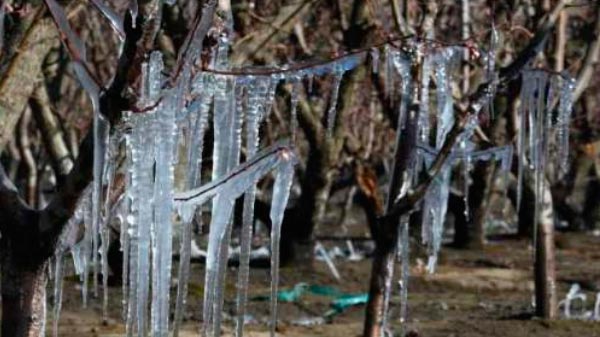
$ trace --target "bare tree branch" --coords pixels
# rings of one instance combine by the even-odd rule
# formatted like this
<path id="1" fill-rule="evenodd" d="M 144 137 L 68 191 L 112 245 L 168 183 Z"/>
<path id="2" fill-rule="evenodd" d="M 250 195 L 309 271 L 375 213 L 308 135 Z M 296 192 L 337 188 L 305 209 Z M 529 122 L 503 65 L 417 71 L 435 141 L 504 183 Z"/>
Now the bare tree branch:
<path id="1" fill-rule="evenodd" d="M 596 2 L 596 10 L 594 34 L 595 39 L 588 47 L 583 64 L 578 74 L 577 78 L 576 87 L 573 94 L 573 98 L 576 102 L 588 86 L 593 75 L 596 64 L 597 64 L 600 51 L 600 2 Z"/>

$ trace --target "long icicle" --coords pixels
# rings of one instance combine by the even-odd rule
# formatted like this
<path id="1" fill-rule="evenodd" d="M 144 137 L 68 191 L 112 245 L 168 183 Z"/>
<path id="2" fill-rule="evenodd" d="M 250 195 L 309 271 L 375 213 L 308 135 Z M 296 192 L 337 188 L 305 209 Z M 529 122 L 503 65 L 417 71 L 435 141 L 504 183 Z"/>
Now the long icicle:
<path id="1" fill-rule="evenodd" d="M 175 116 L 177 111 L 183 110 L 184 94 L 186 92 L 190 74 L 187 66 L 183 71 L 183 75 L 179 78 L 176 86 L 157 113 L 158 135 L 156 146 L 156 173 L 154 189 L 154 212 L 155 220 L 154 227 L 153 250 L 152 255 L 153 263 L 152 312 L 152 336 L 167 337 L 169 332 L 169 314 L 172 247 L 172 231 L 173 199 L 175 154 L 176 124 Z"/>
<path id="2" fill-rule="evenodd" d="M 327 116 L 327 134 L 330 138 L 333 134 L 334 126 L 336 121 L 338 101 L 339 92 L 342 79 L 344 74 L 344 70 L 336 70 L 334 74 L 333 87 L 331 94 Z"/>
<path id="3" fill-rule="evenodd" d="M 64 259 L 63 252 L 59 251 L 55 256 L 54 293 L 54 316 L 53 333 L 54 337 L 58 337 L 58 331 L 59 321 L 62 304 L 62 298 L 63 280 L 64 276 L 63 273 L 64 263 Z"/>
<path id="4" fill-rule="evenodd" d="M 294 161 L 289 153 L 285 152 L 279 155 L 283 156 L 284 161 L 278 171 L 274 187 L 270 214 L 271 224 L 271 308 L 270 331 L 270 336 L 274 337 L 277 323 L 277 292 L 279 280 L 279 249 L 281 233 L 281 227 L 294 174 Z"/>
<path id="5" fill-rule="evenodd" d="M 243 337 L 243 331 L 246 308 L 249 273 L 249 267 L 253 224 L 254 220 L 254 206 L 256 195 L 256 186 L 252 185 L 246 193 L 244 197 L 242 226 L 238 281 L 236 332 L 237 337 Z M 268 93 L 270 82 L 270 78 L 260 78 L 252 79 L 248 87 L 248 106 L 246 114 L 246 149 L 248 158 L 253 157 L 257 153 L 259 142 L 259 127 L 261 112 L 267 105 Z"/>
<path id="6" fill-rule="evenodd" d="M 200 183 L 202 170 L 202 160 L 204 140 L 204 136 L 207 125 L 210 107 L 213 97 L 213 92 L 212 81 L 209 77 L 202 74 L 198 82 L 203 91 L 200 100 L 200 104 L 198 112 L 199 116 L 195 120 L 196 125 L 191 126 L 191 139 L 188 145 L 188 163 L 187 180 L 186 185 L 189 189 L 197 187 Z M 182 209 L 180 213 L 182 224 L 182 234 L 179 266 L 178 275 L 178 281 L 176 303 L 173 326 L 173 337 L 178 337 L 181 322 L 185 308 L 190 270 L 190 263 L 192 232 L 192 222 L 196 213 L 193 208 L 189 209 Z M 201 207 L 198 207 L 199 214 L 196 218 L 201 219 Z"/>

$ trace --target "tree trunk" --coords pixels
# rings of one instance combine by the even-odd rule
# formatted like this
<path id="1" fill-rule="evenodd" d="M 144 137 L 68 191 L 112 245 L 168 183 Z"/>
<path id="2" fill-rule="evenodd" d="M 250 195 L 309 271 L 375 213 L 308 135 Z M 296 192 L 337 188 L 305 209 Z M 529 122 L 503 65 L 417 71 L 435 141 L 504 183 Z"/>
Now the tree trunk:
<path id="1" fill-rule="evenodd" d="M 556 318 L 557 310 L 555 263 L 554 228 L 554 224 L 552 196 L 547 181 L 544 181 L 543 195 L 539 197 L 541 206 L 537 229 L 537 236 L 535 242 L 535 263 L 534 267 L 535 279 L 535 292 L 536 316 L 548 319 Z"/>
<path id="2" fill-rule="evenodd" d="M 375 250 L 372 264 L 371 275 L 369 290 L 369 300 L 366 307 L 363 337 L 381 337 L 383 334 L 381 330 L 385 328 L 382 323 L 382 319 L 385 314 L 384 309 L 386 304 L 385 291 L 391 287 L 393 268 L 395 261 L 395 253 L 394 244 L 383 247 L 377 246 Z"/>
<path id="3" fill-rule="evenodd" d="M 24 263 L 16 258 L 14 252 L 3 242 L 1 255 L 2 263 L 1 287 L 2 295 L 2 325 L 1 323 L 2 336 L 19 337 L 35 337 L 43 335 L 45 327 L 46 297 L 46 289 L 47 277 L 45 272 L 46 262 L 39 264 Z"/>

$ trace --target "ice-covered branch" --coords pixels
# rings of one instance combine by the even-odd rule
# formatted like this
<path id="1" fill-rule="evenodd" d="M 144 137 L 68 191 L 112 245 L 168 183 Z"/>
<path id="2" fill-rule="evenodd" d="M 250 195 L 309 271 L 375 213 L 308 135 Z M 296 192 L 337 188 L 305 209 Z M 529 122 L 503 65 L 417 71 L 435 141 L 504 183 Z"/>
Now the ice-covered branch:
<path id="1" fill-rule="evenodd" d="M 192 190 L 176 193 L 173 198 L 177 204 L 184 206 L 192 206 L 197 207 L 205 203 L 219 193 L 227 192 L 228 195 L 234 198 L 240 195 L 250 186 L 255 183 L 266 174 L 286 161 L 295 161 L 295 156 L 289 146 L 284 143 L 274 145 L 258 153 L 248 161 L 240 165 L 229 174 L 222 178 Z"/>
<path id="2" fill-rule="evenodd" d="M 413 209 L 416 204 L 423 198 L 433 180 L 441 171 L 448 157 L 452 154 L 452 150 L 465 134 L 465 130 L 474 127 L 478 114 L 491 98 L 490 94 L 497 81 L 492 81 L 481 85 L 475 93 L 471 96 L 469 107 L 466 113 L 458 118 L 449 132 L 440 150 L 427 171 L 427 176 L 425 180 L 404 196 L 396 200 L 391 210 L 384 215 L 382 219 L 384 223 L 389 223 L 393 226 L 397 225 L 388 221 L 400 215 Z"/>
<path id="3" fill-rule="evenodd" d="M 125 32 L 123 18 L 120 17 L 118 13 L 115 12 L 112 8 L 105 4 L 103 0 L 91 0 L 94 5 L 107 19 L 110 23 L 112 28 L 116 31 L 122 41 L 125 37 Z"/>

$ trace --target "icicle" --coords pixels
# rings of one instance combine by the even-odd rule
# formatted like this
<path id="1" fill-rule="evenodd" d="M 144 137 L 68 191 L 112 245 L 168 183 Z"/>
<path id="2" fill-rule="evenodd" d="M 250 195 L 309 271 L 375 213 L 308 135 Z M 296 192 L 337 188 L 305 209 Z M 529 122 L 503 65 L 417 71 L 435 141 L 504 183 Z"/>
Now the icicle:
<path id="1" fill-rule="evenodd" d="M 189 191 L 177 193 L 174 201 L 179 204 L 185 204 L 198 206 L 204 203 L 216 195 L 217 199 L 213 203 L 222 206 L 214 211 L 211 225 L 212 238 L 209 233 L 209 245 L 207 253 L 207 261 L 205 301 L 203 316 L 204 320 L 203 333 L 207 335 L 217 334 L 220 330 L 220 310 L 222 303 L 216 303 L 222 300 L 222 282 L 222 276 L 219 269 L 219 263 L 222 259 L 227 257 L 222 250 L 222 244 L 229 231 L 230 218 L 233 210 L 233 201 L 251 186 L 255 184 L 258 179 L 274 168 L 289 162 L 295 162 L 293 155 L 285 145 L 276 145 L 258 153 L 255 157 L 231 171 L 228 175 L 214 181 L 199 188 Z M 280 205 L 273 205 L 272 210 L 276 209 Z M 274 202 L 277 195 L 274 191 Z M 221 265 L 222 269 L 227 266 Z M 277 225 L 275 219 L 273 223 Z"/>
<path id="2" fill-rule="evenodd" d="M 451 170 L 451 162 L 447 161 L 442 168 L 440 173 L 432 182 L 425 196 L 423 203 L 422 236 L 422 243 L 427 244 L 429 257 L 427 269 L 430 273 L 434 272 L 437 262 L 437 256 L 442 243 L 443 227 L 447 209 L 447 204 L 449 192 L 449 182 Z M 434 149 L 421 145 L 419 151 L 424 160 L 427 167 L 431 165 L 437 153 Z"/>
<path id="3" fill-rule="evenodd" d="M 432 66 L 432 58 L 428 56 L 424 58 L 421 70 L 420 87 L 420 94 L 419 117 L 419 138 L 421 142 L 428 144 L 430 135 L 429 96 L 429 87 L 431 78 Z"/>
<path id="4" fill-rule="evenodd" d="M 270 333 L 271 337 L 275 337 L 275 331 L 277 324 L 277 292 L 279 280 L 279 250 L 281 231 L 281 227 L 289 195 L 294 173 L 294 162 L 293 158 L 289 152 L 283 152 L 280 154 L 282 161 L 282 165 L 278 170 L 275 182 L 270 213 L 271 225 L 271 306 Z"/>
<path id="5" fill-rule="evenodd" d="M 128 294 L 129 274 L 130 242 L 128 222 L 126 218 L 130 210 L 130 200 L 128 191 L 130 190 L 130 179 L 128 174 L 126 174 L 126 188 L 119 205 L 120 210 L 117 217 L 120 227 L 120 245 L 123 256 L 122 273 L 122 315 L 123 321 L 127 321 L 127 304 Z M 128 157 L 125 167 L 130 168 L 130 161 Z"/>
<path id="6" fill-rule="evenodd" d="M 130 299 L 130 303 L 135 304 L 136 327 L 139 336 L 146 336 L 148 296 L 150 268 L 149 264 L 150 254 L 150 235 L 153 224 L 152 199 L 148 200 L 149 196 L 153 195 L 154 143 L 156 129 L 151 119 L 155 116 L 147 115 L 140 116 L 134 135 L 138 149 L 133 149 L 133 158 L 134 174 L 132 187 L 136 194 L 134 201 L 135 205 L 134 215 L 136 213 L 135 226 L 137 230 L 136 241 L 137 264 L 135 274 L 137 280 L 130 285 L 130 291 L 134 293 L 135 299 Z"/>
<path id="7" fill-rule="evenodd" d="M 92 231 L 92 197 L 91 193 L 88 197 L 87 206 L 84 212 L 84 230 L 83 249 L 82 268 L 83 272 L 81 277 L 83 281 L 82 290 L 82 299 L 83 307 L 86 308 L 88 301 L 89 275 L 90 258 L 92 251 L 92 235 L 94 235 Z"/>
<path id="8" fill-rule="evenodd" d="M 397 71 L 400 76 L 402 83 L 401 95 L 401 100 L 399 109 L 397 126 L 397 130 L 401 132 L 404 128 L 408 107 L 412 92 L 413 88 L 412 83 L 412 78 L 410 70 L 411 64 L 410 60 L 403 54 L 399 52 L 395 52 L 392 56 L 392 54 L 389 56 L 393 58 L 393 64 Z"/>
<path id="9" fill-rule="evenodd" d="M 435 67 L 434 72 L 436 83 L 437 103 L 436 101 L 437 110 L 436 123 L 437 121 L 436 140 L 436 148 L 440 149 L 442 146 L 451 127 L 454 122 L 453 111 L 453 103 L 452 90 L 450 80 L 450 65 L 457 54 L 452 48 L 447 48 L 432 56 L 432 62 Z"/>
<path id="10" fill-rule="evenodd" d="M 129 302 L 135 303 L 136 307 L 137 330 L 139 336 L 146 336 L 147 320 L 148 296 L 150 268 L 149 264 L 150 252 L 150 234 L 153 223 L 152 200 L 146 199 L 153 194 L 153 175 L 154 159 L 153 161 L 154 148 L 155 128 L 152 122 L 148 119 L 154 117 L 149 115 L 141 118 L 136 137 L 139 137 L 138 143 L 141 148 L 133 151 L 140 151 L 138 160 L 134 153 L 134 166 L 135 174 L 139 177 L 134 177 L 134 190 L 137 189 L 137 194 L 135 199 L 137 216 L 136 222 L 137 232 L 137 250 L 136 282 L 137 286 L 130 285 L 131 292 L 135 292 L 135 300 Z M 153 137 L 144 137 L 148 131 Z M 139 168 L 135 168 L 136 163 Z"/>
<path id="11" fill-rule="evenodd" d="M 532 84 L 529 76 L 523 76 L 522 80 L 520 96 L 521 103 L 520 108 L 519 115 L 518 136 L 517 141 L 518 163 L 517 192 L 517 203 L 516 207 L 518 212 L 520 208 L 522 197 L 523 181 L 525 172 L 526 152 L 526 139 L 527 137 L 526 126 L 528 118 L 527 117 L 530 112 L 530 101 L 533 97 L 532 90 Z"/>
<path id="12" fill-rule="evenodd" d="M 462 170 L 463 176 L 463 191 L 464 213 L 465 217 L 468 221 L 470 217 L 469 198 L 469 192 L 471 180 L 470 174 L 471 170 L 472 162 L 470 153 L 472 149 L 468 145 L 466 140 L 463 140 L 460 145 L 464 157 L 463 158 Z"/>
<path id="13" fill-rule="evenodd" d="M 301 84 L 300 78 L 294 78 L 292 85 L 292 89 L 290 105 L 291 113 L 291 140 L 292 144 L 296 143 L 298 123 L 297 114 L 297 106 L 298 106 Z"/>
<path id="14" fill-rule="evenodd" d="M 70 25 L 68 21 L 67 17 L 62 7 L 54 0 L 45 0 L 46 3 L 59 29 L 64 36 L 63 42 L 67 45 L 67 47 L 70 51 L 76 55 L 71 55 L 73 56 L 78 59 L 73 61 L 85 62 L 86 59 L 85 44 L 73 30 Z"/>
<path id="15" fill-rule="evenodd" d="M 408 285 L 410 270 L 410 258 L 409 254 L 410 250 L 409 231 L 409 216 L 403 216 L 400 221 L 398 249 L 397 249 L 401 263 L 401 274 L 399 283 L 400 287 L 400 320 L 402 331 L 405 331 L 405 325 L 407 317 L 408 299 Z"/>
<path id="16" fill-rule="evenodd" d="M 137 0 L 129 0 L 129 7 L 128 9 L 132 18 L 132 27 L 135 28 L 136 28 L 137 17 L 138 15 L 139 9 Z"/>
<path id="17" fill-rule="evenodd" d="M 272 106 L 274 102 L 277 87 L 280 81 L 280 77 L 277 75 L 272 75 L 270 78 L 270 83 L 267 92 L 267 100 L 264 109 L 260 111 L 260 116 L 259 120 L 263 120 L 267 119 L 272 109 Z"/>
<path id="18" fill-rule="evenodd" d="M 333 135 L 333 131 L 336 120 L 338 101 L 339 90 L 344 73 L 344 70 L 336 70 L 334 74 L 333 87 L 330 98 L 329 108 L 327 114 L 327 134 L 329 138 Z"/>
<path id="19" fill-rule="evenodd" d="M 569 149 L 569 128 L 573 102 L 573 92 L 575 85 L 575 81 L 564 73 L 561 79 L 561 84 L 559 96 L 560 100 L 558 109 L 557 124 L 558 129 L 557 132 L 557 156 L 559 160 L 559 175 L 563 175 L 568 171 Z"/>
<path id="20" fill-rule="evenodd" d="M 212 78 L 206 74 L 203 73 L 198 83 L 200 87 L 198 90 L 201 94 L 199 112 L 199 117 L 195 120 L 196 124 L 192 129 L 191 137 L 191 141 L 189 145 L 188 160 L 189 166 L 187 172 L 187 184 L 188 188 L 192 188 L 197 187 L 200 183 L 200 178 L 202 166 L 202 157 L 205 131 L 208 125 L 208 120 L 210 109 L 214 94 L 214 84 Z"/>
<path id="21" fill-rule="evenodd" d="M 176 306 L 174 317 L 173 337 L 178 337 L 181 321 L 185 308 L 187 297 L 188 284 L 190 271 L 190 258 L 192 235 L 192 229 L 191 225 L 194 215 L 194 206 L 182 204 L 178 206 L 181 220 L 183 233 L 181 239 L 180 263 L 179 267 Z"/>
<path id="22" fill-rule="evenodd" d="M 209 234 L 209 247 L 207 255 L 207 262 L 209 256 L 213 253 L 215 266 L 213 281 L 216 286 L 208 288 L 213 289 L 212 300 L 212 333 L 216 336 L 221 335 L 221 328 L 223 297 L 228 253 L 232 227 L 231 224 L 231 218 L 232 210 L 235 199 L 231 197 L 231 193 L 224 193 L 224 195 L 218 195 L 213 205 L 213 212 L 221 212 L 222 216 L 217 218 L 216 222 L 211 222 L 211 231 Z M 219 126 L 225 128 L 229 133 L 222 133 L 221 144 L 224 145 L 222 153 L 222 173 L 218 176 L 221 177 L 228 172 L 238 164 L 240 159 L 241 136 L 243 116 L 243 109 L 234 107 L 236 106 L 230 102 L 228 107 L 221 113 L 226 113 L 225 122 Z M 242 101 L 244 87 L 240 85 L 236 87 L 234 82 L 234 87 L 226 90 L 226 96 L 236 93 L 237 101 Z M 212 235 L 213 228 L 217 228 L 217 236 L 214 237 L 214 242 L 213 250 L 210 249 L 210 236 Z"/>
<path id="23" fill-rule="evenodd" d="M 372 48 L 370 51 L 371 60 L 372 68 L 372 73 L 374 74 L 378 74 L 379 68 L 379 63 L 380 59 L 379 50 L 378 48 Z"/>
<path id="24" fill-rule="evenodd" d="M 384 73 L 385 83 L 385 95 L 391 99 L 394 91 L 393 84 L 394 86 L 394 80 L 392 70 L 392 65 L 396 65 L 396 58 L 392 56 L 392 50 L 387 43 L 384 47 L 384 53 L 385 63 L 384 67 L 385 75 Z"/>
<path id="25" fill-rule="evenodd" d="M 64 279 L 63 271 L 64 261 L 63 252 L 59 251 L 55 256 L 54 295 L 54 314 L 53 335 L 56 337 L 58 336 L 58 328 L 61 309 L 62 303 L 62 299 L 63 277 Z"/>
<path id="26" fill-rule="evenodd" d="M 252 230 L 254 219 L 254 206 L 255 200 L 256 188 L 253 184 L 245 194 L 244 199 L 243 219 L 241 236 L 240 259 L 240 265 L 238 275 L 237 314 L 236 327 L 236 336 L 239 337 L 243 336 L 243 331 L 248 284 L 250 255 L 251 248 Z M 248 88 L 248 107 L 246 115 L 246 146 L 247 155 L 250 159 L 256 154 L 259 143 L 259 127 L 261 111 L 266 108 L 270 83 L 270 78 L 259 77 L 252 80 Z"/>
<path id="27" fill-rule="evenodd" d="M 41 337 L 45 337 L 46 333 L 47 311 L 47 296 L 46 291 L 47 293 L 46 287 L 47 283 L 45 280 L 41 291 L 41 293 L 42 293 L 39 300 L 41 301 L 42 309 L 41 308 L 42 313 L 42 317 L 40 319 L 40 332 L 39 336 Z"/>
<path id="28" fill-rule="evenodd" d="M 195 125 L 192 129 L 191 137 L 191 141 L 188 147 L 188 161 L 189 167 L 187 173 L 187 189 L 196 188 L 201 183 L 202 159 L 204 140 L 204 136 L 207 125 L 210 106 L 213 96 L 213 90 L 212 79 L 205 74 L 202 74 L 199 83 L 202 94 L 200 101 L 199 117 L 195 120 Z M 178 337 L 182 317 L 185 309 L 190 269 L 191 243 L 192 237 L 192 224 L 194 208 L 187 207 L 181 207 L 180 214 L 182 225 L 182 237 L 178 275 L 178 280 L 176 304 L 173 333 L 174 337 Z M 201 219 L 201 214 L 196 218 Z M 201 207 L 198 207 L 198 211 L 201 211 Z"/>
<path id="29" fill-rule="evenodd" d="M 449 186 L 450 168 L 446 166 L 439 175 L 441 176 L 436 179 L 435 186 L 430 187 L 428 194 L 431 193 L 431 196 L 426 196 L 426 203 L 431 197 L 432 208 L 425 206 L 426 214 L 430 214 L 432 217 L 430 227 L 430 233 L 431 240 L 429 243 L 429 258 L 427 267 L 428 273 L 434 273 L 436 265 L 438 253 L 441 247 L 444 227 L 443 228 L 446 213 L 447 211 L 447 203 L 449 192 Z"/>
<path id="30" fill-rule="evenodd" d="M 110 23 L 112 28 L 118 33 L 120 39 L 123 41 L 125 37 L 125 31 L 123 25 L 123 20 L 112 8 L 108 6 L 101 0 L 91 0 L 95 7 L 108 19 Z"/>
<path id="31" fill-rule="evenodd" d="M 128 218 L 129 235 L 131 241 L 130 262 L 130 282 L 129 291 L 127 332 L 128 336 L 132 336 L 134 320 L 138 336 L 145 336 L 148 324 L 147 319 L 150 267 L 151 233 L 154 227 L 154 201 L 152 197 L 154 193 L 155 143 L 162 129 L 158 125 L 156 111 L 150 111 L 143 114 L 132 115 L 133 128 L 130 148 L 132 160 L 131 194 L 132 204 L 132 212 Z M 159 52 L 151 53 L 149 64 L 143 66 L 144 78 L 141 103 L 150 105 L 158 100 L 162 83 L 162 58 Z M 159 109 L 164 109 L 165 102 L 160 104 Z M 163 217 L 159 213 L 157 219 Z"/>
<path id="32" fill-rule="evenodd" d="M 126 323 L 126 336 L 133 336 L 133 328 L 136 315 L 135 310 L 137 306 L 135 293 L 134 289 L 137 289 L 137 251 L 138 219 L 139 215 L 138 211 L 139 187 L 138 170 L 140 166 L 140 158 L 141 144 L 135 128 L 131 135 L 126 135 L 127 155 L 127 183 L 126 196 L 127 214 L 125 220 L 127 229 L 126 236 L 128 245 L 121 245 L 124 252 L 124 257 L 123 270 L 127 269 L 127 278 L 122 279 L 125 284 L 126 280 L 129 284 L 123 286 L 124 296 L 127 296 Z M 146 70 L 148 64 L 144 64 L 142 68 Z M 131 117 L 129 114 L 125 116 Z"/>
<path id="33" fill-rule="evenodd" d="M 230 238 L 231 218 L 234 198 L 219 194 L 213 203 L 212 212 L 213 216 L 211 220 L 207 256 L 207 262 L 205 284 L 203 322 L 203 332 L 207 335 L 220 335 L 221 312 L 223 297 L 222 281 L 224 282 L 228 246 Z M 235 166 L 239 160 L 242 119 L 241 111 L 236 111 L 236 86 L 235 79 L 227 76 L 217 76 L 214 103 L 214 122 L 213 181 L 225 176 L 229 170 Z M 229 42 L 226 37 L 220 37 L 216 57 L 216 69 L 228 69 L 228 58 Z"/>
<path id="34" fill-rule="evenodd" d="M 105 150 L 105 156 L 102 181 L 104 186 L 106 186 L 106 196 L 104 197 L 103 208 L 104 215 L 100 219 L 99 233 L 101 240 L 100 252 L 101 256 L 101 267 L 103 286 L 103 319 L 108 320 L 108 268 L 108 251 L 110 243 L 110 230 L 109 226 L 110 214 L 110 194 L 114 180 L 117 151 L 121 136 L 117 131 L 112 139 L 109 139 L 107 130 L 106 139 L 106 144 L 108 144 L 108 149 Z"/>
<path id="35" fill-rule="evenodd" d="M 156 122 L 158 126 L 157 140 L 155 145 L 156 157 L 154 193 L 154 219 L 152 251 L 153 265 L 152 278 L 153 282 L 152 291 L 152 336 L 167 337 L 169 330 L 169 298 L 171 274 L 172 244 L 172 228 L 174 173 L 175 160 L 174 155 L 176 135 L 176 112 L 183 109 L 184 95 L 187 90 L 187 84 L 190 74 L 185 67 L 183 73 L 168 99 L 160 105 L 156 114 Z M 162 68 L 162 59 L 157 61 L 157 70 Z M 150 58 L 161 56 L 154 53 Z"/>
<path id="36" fill-rule="evenodd" d="M 493 81 L 495 75 L 496 61 L 497 54 L 499 41 L 499 34 L 495 24 L 492 22 L 492 28 L 490 36 L 490 44 L 489 49 L 485 58 L 485 78 L 487 82 Z M 488 109 L 490 116 L 490 120 L 493 120 L 495 117 L 493 99 L 489 101 Z M 495 90 L 492 92 L 492 96 L 496 96 Z"/>

